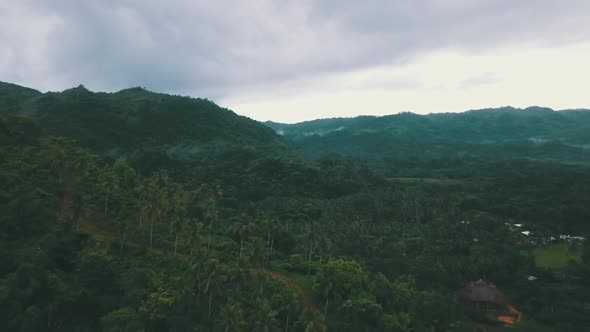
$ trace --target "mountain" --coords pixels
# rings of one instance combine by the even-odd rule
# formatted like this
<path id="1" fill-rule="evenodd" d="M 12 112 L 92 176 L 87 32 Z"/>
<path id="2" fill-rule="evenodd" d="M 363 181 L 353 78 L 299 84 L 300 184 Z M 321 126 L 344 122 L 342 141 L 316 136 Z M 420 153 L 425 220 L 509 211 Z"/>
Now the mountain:
<path id="1" fill-rule="evenodd" d="M 522 109 L 504 107 L 504 108 L 473 110 L 462 113 L 445 113 L 422 115 L 407 113 L 384 116 L 361 116 L 353 118 L 343 118 L 323 119 L 293 124 L 266 122 L 276 132 L 299 146 L 304 156 L 312 158 L 330 154 L 336 154 L 371 160 L 418 158 L 429 159 L 472 156 L 472 157 L 501 159 L 508 158 L 526 158 L 568 161 L 588 161 L 590 154 L 590 110 L 571 110 L 555 111 L 549 108 L 533 107 Z"/>
<path id="2" fill-rule="evenodd" d="M 590 326 L 588 280 L 590 276 L 590 167 L 532 160 L 504 160 L 517 155 L 545 154 L 545 158 L 582 158 L 585 152 L 587 111 L 555 112 L 543 108 L 490 110 L 423 116 L 408 113 L 388 117 L 322 120 L 293 126 L 272 124 L 282 137 L 266 126 L 223 109 L 207 100 L 157 94 L 136 87 L 115 93 L 94 93 L 81 86 L 55 94 L 2 83 L 0 113 L 0 319 L 6 331 L 327 331 L 465 331 L 475 328 L 497 330 L 508 320 L 526 317 L 515 328 L 524 331 L 581 331 Z M 511 302 L 506 311 L 492 302 L 490 311 L 472 310 L 472 304 L 455 302 L 457 292 L 481 278 L 494 283 Z M 366 160 L 328 156 L 309 161 L 296 158 L 286 138 L 319 155 L 335 151 Z M 370 159 L 383 159 L 388 172 L 376 172 Z M 573 235 L 568 241 L 560 239 L 561 234 Z"/>
<path id="3" fill-rule="evenodd" d="M 225 109 L 206 99 L 184 97 L 151 92 L 141 88 L 130 88 L 113 93 L 93 92 L 81 85 L 61 92 L 50 92 L 44 93 L 31 89 L 7 83 L 0 83 L 0 113 L 24 115 L 38 119 L 49 134 L 75 138 L 83 145 L 101 152 L 116 154 L 126 153 L 140 149 L 159 147 L 174 155 L 197 157 L 213 155 L 235 150 L 249 151 L 253 153 L 285 152 L 291 148 L 286 141 L 263 124 Z"/>
<path id="4" fill-rule="evenodd" d="M 30 98 L 43 94 L 36 90 L 9 83 L 0 82 L 0 113 L 7 112 L 16 112 L 23 103 Z"/>

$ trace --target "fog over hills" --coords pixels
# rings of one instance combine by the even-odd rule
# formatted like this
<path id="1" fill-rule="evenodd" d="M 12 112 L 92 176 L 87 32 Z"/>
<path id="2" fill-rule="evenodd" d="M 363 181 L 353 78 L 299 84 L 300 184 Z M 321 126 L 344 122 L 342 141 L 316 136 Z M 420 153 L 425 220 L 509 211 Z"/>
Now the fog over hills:
<path id="1" fill-rule="evenodd" d="M 509 107 L 472 110 L 461 113 L 433 113 L 426 115 L 407 113 L 384 116 L 360 116 L 352 118 L 321 119 L 293 124 L 285 124 L 270 122 L 265 123 L 278 133 L 299 146 L 306 157 L 314 157 L 331 153 L 374 160 L 386 158 L 395 158 L 410 155 L 421 158 L 458 157 L 466 155 L 475 155 L 483 157 L 493 152 L 495 158 L 535 158 L 559 160 L 587 160 L 590 144 L 590 111 L 585 109 L 555 111 L 549 108 L 535 106 L 524 109 Z"/>

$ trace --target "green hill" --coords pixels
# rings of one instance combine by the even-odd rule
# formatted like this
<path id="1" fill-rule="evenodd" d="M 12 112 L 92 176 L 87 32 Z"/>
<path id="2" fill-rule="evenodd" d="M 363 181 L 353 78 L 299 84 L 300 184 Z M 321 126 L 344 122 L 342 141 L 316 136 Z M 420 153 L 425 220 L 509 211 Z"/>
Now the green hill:
<path id="1" fill-rule="evenodd" d="M 504 159 L 525 158 L 564 161 L 587 162 L 590 158 L 590 110 L 574 110 L 554 111 L 548 108 L 534 107 L 524 109 L 506 108 L 474 110 L 462 113 L 449 113 L 420 115 L 408 113 L 378 117 L 374 116 L 361 116 L 353 118 L 322 119 L 294 124 L 265 123 L 277 132 L 298 145 L 305 156 L 312 158 L 328 154 L 336 154 L 372 160 L 418 158 L 428 160 L 440 158 L 463 158 L 467 156 L 488 159 Z"/>
<path id="2" fill-rule="evenodd" d="M 260 123 L 221 107 L 206 99 L 184 97 L 151 92 L 141 88 L 132 88 L 113 93 L 95 93 L 81 86 L 60 92 L 41 93 L 34 90 L 2 82 L 0 86 L 0 111 L 38 118 L 49 134 L 75 138 L 83 145 L 99 151 L 114 154 L 125 153 L 139 149 L 159 147 L 163 148 L 170 154 L 195 157 L 210 156 L 235 149 L 247 150 L 257 153 L 278 153 L 288 151 L 290 146 L 270 129 Z"/>
<path id="3" fill-rule="evenodd" d="M 263 125 L 204 100 L 154 93 L 136 87 L 115 93 L 93 93 L 81 86 L 58 93 L 46 93 L 3 83 L 0 123 L 0 319 L 5 331 L 470 331 L 469 326 L 496 329 L 496 306 L 487 315 L 456 304 L 456 292 L 479 278 L 494 283 L 525 318 L 515 329 L 526 331 L 582 331 L 589 323 L 590 246 L 586 243 L 556 243 L 550 259 L 561 264 L 547 264 L 541 258 L 547 238 L 567 234 L 587 237 L 590 231 L 590 167 L 533 160 L 506 160 L 531 153 L 568 162 L 569 157 L 583 158 L 587 111 L 555 112 L 545 109 L 476 111 L 453 115 L 402 115 L 316 121 L 303 131 L 288 131 L 301 125 L 278 127 L 284 138 Z M 333 153 L 311 161 L 296 157 L 287 138 L 300 145 L 308 156 Z M 378 157 L 391 169 L 388 173 L 374 171 Z"/>

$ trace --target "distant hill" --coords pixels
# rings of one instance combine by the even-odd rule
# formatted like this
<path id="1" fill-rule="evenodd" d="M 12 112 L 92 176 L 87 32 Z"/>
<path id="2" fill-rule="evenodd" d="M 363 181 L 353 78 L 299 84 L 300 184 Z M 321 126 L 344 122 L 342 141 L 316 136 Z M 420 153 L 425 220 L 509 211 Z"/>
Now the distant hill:
<path id="1" fill-rule="evenodd" d="M 313 158 L 325 155 L 334 154 L 372 160 L 416 158 L 430 159 L 443 158 L 461 158 L 467 156 L 490 159 L 525 158 L 565 161 L 590 161 L 590 110 L 571 110 L 555 111 L 549 108 L 533 107 L 522 109 L 504 107 L 504 108 L 473 110 L 462 113 L 444 113 L 421 115 L 406 113 L 379 117 L 375 116 L 361 116 L 353 118 L 343 118 L 323 119 L 293 124 L 265 123 L 278 133 L 298 145 L 306 157 Z"/>
<path id="2" fill-rule="evenodd" d="M 141 88 L 132 88 L 113 93 L 96 93 L 88 90 L 83 85 L 61 92 L 50 92 L 44 93 L 31 89 L 7 83 L 0 83 L 0 113 L 13 113 L 37 118 L 51 135 L 74 137 L 82 144 L 98 151 L 114 154 L 125 153 L 145 148 L 161 147 L 172 155 L 209 157 L 236 149 L 247 150 L 257 153 L 271 153 L 288 151 L 291 147 L 286 141 L 269 128 L 258 122 L 236 114 L 230 110 L 218 106 L 210 100 L 177 96 L 151 92 Z"/>
<path id="3" fill-rule="evenodd" d="M 36 90 L 9 83 L 0 82 L 0 113 L 5 112 L 14 112 L 18 110 L 23 102 L 31 98 L 43 94 Z"/>

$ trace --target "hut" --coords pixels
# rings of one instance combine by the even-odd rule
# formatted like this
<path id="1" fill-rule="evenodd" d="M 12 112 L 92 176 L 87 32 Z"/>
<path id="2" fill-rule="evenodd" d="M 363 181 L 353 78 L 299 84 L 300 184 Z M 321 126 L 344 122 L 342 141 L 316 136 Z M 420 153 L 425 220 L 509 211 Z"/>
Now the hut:
<path id="1" fill-rule="evenodd" d="M 457 298 L 460 303 L 466 305 L 470 305 L 478 308 L 483 305 L 483 307 L 488 308 L 492 305 L 502 307 L 507 304 L 506 298 L 494 284 L 486 282 L 481 279 L 479 280 L 470 282 L 466 287 L 457 292 Z"/>
<path id="2" fill-rule="evenodd" d="M 493 284 L 480 279 L 480 280 L 470 282 L 462 289 L 456 292 L 455 298 L 458 303 L 464 306 L 465 309 L 470 310 L 480 311 L 493 313 L 498 315 L 497 319 L 502 322 L 512 324 L 519 323 L 522 314 L 509 304 L 506 298 L 498 288 Z"/>

